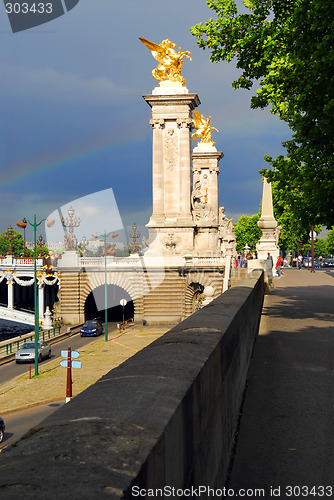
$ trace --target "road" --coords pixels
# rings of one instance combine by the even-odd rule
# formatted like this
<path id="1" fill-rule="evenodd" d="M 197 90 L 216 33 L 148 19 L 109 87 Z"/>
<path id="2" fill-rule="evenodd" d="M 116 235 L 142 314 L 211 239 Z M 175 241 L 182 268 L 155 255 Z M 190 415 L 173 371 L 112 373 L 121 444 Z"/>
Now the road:
<path id="1" fill-rule="evenodd" d="M 64 400 L 54 403 L 40 405 L 21 410 L 8 413 L 1 415 L 4 419 L 6 427 L 4 441 L 0 445 L 0 451 L 10 444 L 18 440 L 32 428 L 39 424 L 39 423 L 65 403 L 65 397 Z M 72 350 L 76 350 L 102 337 L 81 337 L 79 333 L 69 338 L 52 345 L 52 353 L 51 360 L 55 359 L 60 357 L 60 351 L 65 350 L 70 346 Z M 14 360 L 4 365 L 0 366 L 0 385 L 9 380 L 23 373 L 29 371 L 29 364 L 16 364 Z M 116 322 L 108 323 L 108 335 L 110 339 L 120 334 L 116 326 Z M 42 367 L 47 364 L 50 360 L 46 360 L 41 363 Z M 34 374 L 34 363 L 32 366 L 32 374 Z"/>
<path id="2" fill-rule="evenodd" d="M 321 268 L 321 272 L 323 272 L 328 275 L 334 278 L 334 269 L 332 268 Z"/>
<path id="3" fill-rule="evenodd" d="M 65 404 L 65 397 L 64 400 L 56 403 L 46 404 L 28 408 L 23 410 L 8 413 L 3 416 L 6 427 L 4 440 L 0 445 L 0 451 L 11 443 L 15 442 L 19 439 L 31 429 L 64 404 Z"/>
<path id="4" fill-rule="evenodd" d="M 70 346 L 72 350 L 76 350 L 93 341 L 97 339 L 94 337 L 80 337 L 80 334 L 76 334 L 69 338 L 56 343 L 52 345 L 52 354 L 50 360 L 46 360 L 42 361 L 41 366 L 45 365 L 52 360 L 56 358 L 60 357 L 60 351 L 65 350 Z M 29 368 L 30 364 L 26 363 L 22 364 L 17 364 L 14 360 L 9 363 L 0 366 L 0 385 L 10 380 L 23 373 L 29 372 Z M 117 331 L 116 324 L 114 321 L 113 323 L 108 323 L 108 335 L 110 335 L 110 339 Z M 34 374 L 34 364 L 32 364 L 32 374 Z"/>

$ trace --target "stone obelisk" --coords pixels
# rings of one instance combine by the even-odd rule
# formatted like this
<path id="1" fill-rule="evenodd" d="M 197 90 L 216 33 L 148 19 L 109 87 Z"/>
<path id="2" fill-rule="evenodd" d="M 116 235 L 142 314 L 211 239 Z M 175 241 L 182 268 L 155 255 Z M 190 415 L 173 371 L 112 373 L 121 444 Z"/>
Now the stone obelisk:
<path id="1" fill-rule="evenodd" d="M 273 259 L 273 264 L 275 265 L 277 257 L 280 251 L 278 244 L 278 239 L 281 227 L 277 226 L 277 222 L 274 216 L 273 209 L 272 192 L 271 185 L 265 177 L 263 180 L 263 188 L 262 205 L 261 216 L 258 222 L 258 226 L 262 231 L 262 235 L 256 246 L 258 257 L 258 259 L 263 260 L 267 258 L 269 252 Z"/>

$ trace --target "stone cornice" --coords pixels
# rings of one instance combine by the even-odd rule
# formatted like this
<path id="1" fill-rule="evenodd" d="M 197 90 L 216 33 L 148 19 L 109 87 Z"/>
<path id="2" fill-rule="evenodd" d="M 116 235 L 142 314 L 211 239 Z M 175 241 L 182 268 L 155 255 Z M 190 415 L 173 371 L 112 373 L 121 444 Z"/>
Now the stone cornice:
<path id="1" fill-rule="evenodd" d="M 224 154 L 222 152 L 216 151 L 210 151 L 204 152 L 206 151 L 198 152 L 194 152 L 193 150 L 192 155 L 193 160 L 198 159 L 210 160 L 211 159 L 215 160 L 219 160 L 224 157 Z"/>
<path id="2" fill-rule="evenodd" d="M 162 105 L 188 105 L 192 110 L 201 104 L 200 100 L 197 94 L 177 94 L 175 95 L 144 95 L 143 97 L 148 104 L 152 107 L 157 105 L 161 106 Z"/>

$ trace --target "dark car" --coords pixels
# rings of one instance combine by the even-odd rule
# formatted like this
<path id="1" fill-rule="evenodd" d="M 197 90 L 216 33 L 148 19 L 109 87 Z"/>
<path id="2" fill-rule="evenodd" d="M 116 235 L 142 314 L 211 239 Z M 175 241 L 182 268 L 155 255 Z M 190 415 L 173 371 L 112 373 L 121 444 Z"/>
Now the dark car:
<path id="1" fill-rule="evenodd" d="M 5 426 L 4 420 L 0 417 L 0 443 L 2 442 L 4 438 Z"/>
<path id="2" fill-rule="evenodd" d="M 334 267 L 334 259 L 332 258 L 328 258 L 324 259 L 324 267 Z"/>
<path id="3" fill-rule="evenodd" d="M 87 336 L 98 336 L 102 334 L 103 334 L 103 327 L 102 323 L 98 320 L 93 319 L 95 320 L 89 320 L 85 322 L 81 328 L 81 335 L 82 337 Z"/>

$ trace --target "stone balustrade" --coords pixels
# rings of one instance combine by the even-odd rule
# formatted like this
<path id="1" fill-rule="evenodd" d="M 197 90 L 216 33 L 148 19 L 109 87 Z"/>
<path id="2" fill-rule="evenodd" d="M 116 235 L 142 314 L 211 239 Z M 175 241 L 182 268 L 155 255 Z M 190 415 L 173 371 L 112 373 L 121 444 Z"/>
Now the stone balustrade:
<path id="1" fill-rule="evenodd" d="M 5 258 L 0 259 L 0 271 L 5 270 L 12 270 L 16 268 L 20 268 L 23 270 L 27 270 L 32 269 L 33 271 L 34 263 L 34 259 L 32 258 L 17 258 L 9 256 Z M 38 258 L 37 260 L 36 258 L 36 265 L 38 270 L 43 268 L 43 260 L 42 258 Z"/>

